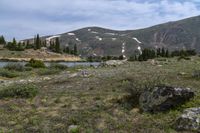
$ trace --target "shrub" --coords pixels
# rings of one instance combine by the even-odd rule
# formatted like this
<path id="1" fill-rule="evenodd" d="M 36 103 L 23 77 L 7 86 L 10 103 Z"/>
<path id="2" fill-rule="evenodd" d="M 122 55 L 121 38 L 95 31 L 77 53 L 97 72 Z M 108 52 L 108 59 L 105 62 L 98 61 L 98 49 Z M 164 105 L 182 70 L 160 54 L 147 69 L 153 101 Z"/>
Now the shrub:
<path id="1" fill-rule="evenodd" d="M 192 77 L 195 78 L 200 78 L 200 70 L 195 70 L 194 72 L 193 70 Z"/>
<path id="2" fill-rule="evenodd" d="M 13 78 L 19 76 L 16 72 L 7 70 L 8 69 L 0 69 L 0 76 L 8 78 Z"/>
<path id="3" fill-rule="evenodd" d="M 136 79 L 131 77 L 124 80 L 122 81 L 125 83 L 125 87 L 126 91 L 131 95 L 127 98 L 127 102 L 131 104 L 132 107 L 137 107 L 139 104 L 139 98 L 142 93 L 147 90 L 149 90 L 155 87 L 155 86 L 159 86 L 164 84 L 165 80 L 166 79 L 164 79 L 159 76 L 148 75 L 151 77 L 145 77 L 147 78 L 140 80 L 142 79 Z"/>
<path id="4" fill-rule="evenodd" d="M 41 76 L 44 75 L 51 75 L 59 73 L 61 71 L 58 69 L 41 69 L 37 72 L 39 76 L 40 74 Z"/>
<path id="5" fill-rule="evenodd" d="M 5 87 L 1 89 L 0 90 L 0 98 L 15 98 L 13 97 L 20 98 L 31 98 L 36 96 L 38 92 L 38 87 L 34 85 L 30 84 L 17 84 L 13 85 L 10 86 L 6 87 Z"/>
<path id="6" fill-rule="evenodd" d="M 3 67 L 8 70 L 20 71 L 21 72 L 26 70 L 24 66 L 25 65 L 23 65 L 19 63 L 9 63 L 5 66 Z"/>
<path id="7" fill-rule="evenodd" d="M 25 65 L 27 66 L 35 68 L 45 68 L 46 67 L 43 61 L 32 59 Z"/>
<path id="8" fill-rule="evenodd" d="M 189 57 L 184 56 L 180 56 L 177 60 L 179 61 L 183 59 L 186 60 L 191 60 L 191 58 Z"/>
<path id="9" fill-rule="evenodd" d="M 64 70 L 68 68 L 66 65 L 55 63 L 51 63 L 53 64 L 50 64 L 49 68 L 53 69 L 57 69 Z"/>

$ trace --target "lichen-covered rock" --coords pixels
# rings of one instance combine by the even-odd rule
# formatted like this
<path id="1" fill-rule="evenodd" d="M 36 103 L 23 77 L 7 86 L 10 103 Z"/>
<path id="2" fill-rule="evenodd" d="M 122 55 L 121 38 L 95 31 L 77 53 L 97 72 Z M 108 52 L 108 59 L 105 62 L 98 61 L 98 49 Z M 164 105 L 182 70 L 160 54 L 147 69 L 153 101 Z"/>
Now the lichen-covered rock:
<path id="1" fill-rule="evenodd" d="M 157 112 L 166 111 L 177 106 L 178 105 L 180 105 L 188 101 L 193 97 L 194 97 L 194 92 L 189 88 L 179 88 L 167 86 L 157 86 L 150 90 L 148 90 L 142 93 L 139 99 L 140 108 L 144 111 L 147 112 L 155 113 Z"/>
<path id="2" fill-rule="evenodd" d="M 78 133 L 79 131 L 79 126 L 75 125 L 70 125 L 68 128 L 68 133 Z"/>
<path id="3" fill-rule="evenodd" d="M 200 107 L 198 108 L 191 108 L 184 110 L 183 114 L 177 119 L 175 123 L 175 127 L 177 130 L 186 131 L 193 131 L 200 132 Z"/>
<path id="4" fill-rule="evenodd" d="M 110 60 L 102 63 L 101 62 L 101 66 L 118 66 L 123 64 L 128 61 L 124 60 Z"/>

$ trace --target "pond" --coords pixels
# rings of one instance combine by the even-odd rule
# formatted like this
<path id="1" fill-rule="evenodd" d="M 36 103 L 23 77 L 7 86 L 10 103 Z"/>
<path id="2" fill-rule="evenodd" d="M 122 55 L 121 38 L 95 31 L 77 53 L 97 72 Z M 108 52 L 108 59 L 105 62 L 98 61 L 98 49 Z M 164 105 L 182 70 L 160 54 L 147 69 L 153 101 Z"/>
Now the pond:
<path id="1" fill-rule="evenodd" d="M 95 66 L 95 67 L 100 65 L 100 62 L 45 62 L 45 65 L 48 66 L 52 63 L 62 64 L 68 66 L 68 67 L 83 66 Z M 0 68 L 1 68 L 7 65 L 7 64 L 14 63 L 19 63 L 23 65 L 24 65 L 28 62 L 18 62 L 4 61 L 0 61 Z"/>

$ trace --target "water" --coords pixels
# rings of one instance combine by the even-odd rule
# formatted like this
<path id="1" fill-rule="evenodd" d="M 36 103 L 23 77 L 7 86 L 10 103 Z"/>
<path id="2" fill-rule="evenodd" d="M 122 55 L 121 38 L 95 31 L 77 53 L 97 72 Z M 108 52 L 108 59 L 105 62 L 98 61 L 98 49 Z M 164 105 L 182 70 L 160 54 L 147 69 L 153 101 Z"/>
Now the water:
<path id="1" fill-rule="evenodd" d="M 69 67 L 82 66 L 99 66 L 100 64 L 100 62 L 54 62 L 56 63 L 65 65 Z M 4 61 L 0 61 L 0 68 L 4 67 L 5 66 L 10 63 L 19 63 L 23 65 L 24 65 L 28 62 L 12 62 L 8 61 L 10 62 Z M 45 65 L 48 66 L 52 63 L 55 63 L 53 62 L 45 62 Z"/>

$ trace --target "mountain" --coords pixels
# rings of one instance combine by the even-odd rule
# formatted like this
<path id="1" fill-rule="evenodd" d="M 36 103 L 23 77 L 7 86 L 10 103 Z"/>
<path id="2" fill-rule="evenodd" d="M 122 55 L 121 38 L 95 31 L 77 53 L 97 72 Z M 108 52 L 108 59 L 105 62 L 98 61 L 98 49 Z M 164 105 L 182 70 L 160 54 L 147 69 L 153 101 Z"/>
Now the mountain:
<path id="1" fill-rule="evenodd" d="M 56 36 L 60 38 L 60 42 L 62 47 L 68 46 L 72 48 L 75 43 L 77 44 L 79 52 L 82 56 L 95 55 L 112 55 L 117 56 L 122 55 L 122 51 L 127 56 L 131 55 L 137 50 L 141 48 L 159 48 L 163 47 L 170 50 L 183 49 L 194 49 L 200 53 L 200 16 L 194 17 L 178 21 L 166 23 L 147 28 L 136 30 L 119 31 L 97 27 L 89 27 L 69 32 L 57 35 Z M 42 39 L 50 39 L 55 38 L 51 36 L 47 36 Z"/>

